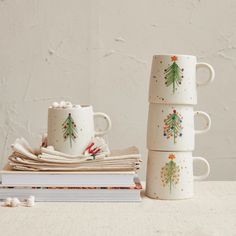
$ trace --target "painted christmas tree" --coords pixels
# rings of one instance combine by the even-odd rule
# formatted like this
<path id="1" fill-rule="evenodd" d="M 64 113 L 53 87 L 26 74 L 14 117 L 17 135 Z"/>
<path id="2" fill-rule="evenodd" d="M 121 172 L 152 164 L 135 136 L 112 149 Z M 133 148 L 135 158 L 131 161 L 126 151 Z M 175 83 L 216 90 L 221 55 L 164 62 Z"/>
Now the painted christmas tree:
<path id="1" fill-rule="evenodd" d="M 71 115 L 71 113 L 69 113 L 68 117 L 66 119 L 63 123 L 62 126 L 63 131 L 63 135 L 65 142 L 68 138 L 70 142 L 70 147 L 72 147 L 72 141 L 75 142 L 75 140 L 77 137 L 77 128 L 75 123 Z"/>
<path id="2" fill-rule="evenodd" d="M 161 173 L 161 180 L 164 188 L 165 187 L 168 185 L 169 185 L 170 191 L 171 193 L 172 187 L 172 186 L 178 184 L 179 180 L 180 172 L 180 168 L 176 163 L 174 160 L 176 158 L 175 155 L 171 154 L 170 154 L 168 158 L 170 161 L 168 163 L 167 162 L 163 168 L 162 166 Z"/>
<path id="3" fill-rule="evenodd" d="M 173 62 L 168 68 L 164 70 L 165 76 L 165 83 L 167 87 L 171 86 L 172 84 L 173 92 L 174 94 L 176 90 L 179 85 L 181 85 L 183 76 L 183 70 L 185 69 L 181 69 L 176 62 L 179 59 L 175 56 L 172 56 L 171 59 Z"/>
<path id="4" fill-rule="evenodd" d="M 174 109 L 172 114 L 171 112 L 164 121 L 165 125 L 164 126 L 164 136 L 168 137 L 166 138 L 168 139 L 173 137 L 174 143 L 178 142 L 176 141 L 177 138 L 182 136 L 182 130 L 183 128 L 181 124 L 183 119 L 181 115 L 175 110 Z"/>

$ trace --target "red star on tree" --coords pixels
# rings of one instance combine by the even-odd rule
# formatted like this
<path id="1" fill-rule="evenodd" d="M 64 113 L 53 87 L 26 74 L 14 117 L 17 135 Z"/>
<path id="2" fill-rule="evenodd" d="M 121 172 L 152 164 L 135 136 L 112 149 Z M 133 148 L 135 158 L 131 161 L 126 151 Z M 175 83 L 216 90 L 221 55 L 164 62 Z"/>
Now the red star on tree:
<path id="1" fill-rule="evenodd" d="M 176 158 L 174 154 L 170 154 L 168 158 L 172 160 Z"/>
<path id="2" fill-rule="evenodd" d="M 178 60 L 177 56 L 172 56 L 171 59 L 173 61 L 177 61 Z"/>

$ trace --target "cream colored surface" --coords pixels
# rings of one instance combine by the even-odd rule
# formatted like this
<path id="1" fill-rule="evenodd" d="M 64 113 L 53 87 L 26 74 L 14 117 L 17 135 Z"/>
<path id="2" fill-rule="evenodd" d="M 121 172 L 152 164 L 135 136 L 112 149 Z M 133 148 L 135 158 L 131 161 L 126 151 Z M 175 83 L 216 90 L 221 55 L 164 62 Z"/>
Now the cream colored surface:
<path id="1" fill-rule="evenodd" d="M 1 233 L 5 236 L 32 236 L 52 236 L 57 235 L 64 236 L 73 236 L 77 235 L 90 236 L 96 235 L 111 236 L 130 235 L 141 236 L 146 235 L 150 236 L 154 235 L 167 236 L 200 236 L 220 236 L 224 235 L 231 236 L 235 235 L 236 229 L 236 182 L 200 182 L 196 184 L 196 191 L 195 198 L 190 200 L 168 201 L 155 200 L 144 198 L 142 202 L 138 203 L 38 203 L 32 208 L 23 207 L 13 208 L 0 207 L 0 223 Z"/>
<path id="2" fill-rule="evenodd" d="M 40 0 L 1 0 L 0 5 L 0 27 L 1 31 L 0 50 L 0 147 L 2 164 L 6 161 L 6 157 L 10 152 L 10 144 L 18 137 L 22 135 L 35 143 L 40 140 L 39 134 L 46 131 L 47 121 L 47 108 L 52 102 L 64 99 L 69 100 L 75 103 L 93 104 L 95 111 L 104 111 L 110 116 L 114 126 L 109 136 L 109 142 L 112 148 L 134 145 L 139 146 L 146 164 L 146 131 L 148 107 L 148 89 L 152 58 L 153 54 L 164 53 L 192 54 L 198 56 L 199 60 L 210 63 L 216 69 L 216 79 L 210 86 L 203 86 L 198 88 L 198 104 L 195 110 L 204 110 L 211 115 L 213 125 L 211 131 L 205 135 L 197 137 L 195 156 L 203 155 L 209 160 L 212 170 L 210 179 L 236 179 L 235 167 L 236 163 L 236 128 L 234 124 L 236 117 L 235 107 L 236 41 L 235 30 L 236 1 L 232 0 L 219 1 L 209 0 L 202 1 L 196 0 L 171 1 L 151 0 L 141 1 L 129 0 L 111 1 L 99 0 L 90 0 L 86 1 L 78 0 Z M 145 167 L 141 172 L 141 177 L 145 179 Z"/>

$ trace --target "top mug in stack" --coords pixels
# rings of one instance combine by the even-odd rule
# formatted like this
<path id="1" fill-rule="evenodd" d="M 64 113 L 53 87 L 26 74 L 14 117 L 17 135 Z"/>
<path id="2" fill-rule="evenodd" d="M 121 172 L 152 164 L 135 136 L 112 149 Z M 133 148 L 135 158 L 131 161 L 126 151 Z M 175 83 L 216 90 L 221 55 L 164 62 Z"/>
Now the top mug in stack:
<path id="1" fill-rule="evenodd" d="M 210 64 L 204 63 L 197 63 L 197 57 L 190 55 L 154 55 L 153 57 L 151 73 L 149 93 L 149 103 L 175 104 L 189 104 L 193 105 L 197 104 L 197 86 L 204 85 L 208 84 L 209 82 L 213 81 L 215 74 L 214 70 Z M 209 70 L 209 76 L 207 80 L 201 81 L 196 78 L 196 69 L 203 67 Z"/>

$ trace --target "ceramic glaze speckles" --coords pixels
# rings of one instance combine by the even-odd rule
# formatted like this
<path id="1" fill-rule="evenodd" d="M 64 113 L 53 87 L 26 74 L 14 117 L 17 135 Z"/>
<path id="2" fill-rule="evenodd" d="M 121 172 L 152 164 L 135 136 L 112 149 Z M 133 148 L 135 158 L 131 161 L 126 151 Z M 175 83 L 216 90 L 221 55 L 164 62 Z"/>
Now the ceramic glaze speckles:
<path id="1" fill-rule="evenodd" d="M 197 60 L 195 56 L 185 55 L 155 55 L 153 57 L 151 73 L 149 89 L 149 102 L 152 103 L 177 104 L 197 104 L 197 85 L 204 85 L 208 83 L 214 79 L 215 74 L 214 70 L 210 64 L 204 63 L 197 63 Z M 196 70 L 201 67 L 204 67 L 208 69 L 210 74 L 208 79 L 203 82 L 198 81 L 196 78 Z"/>
<path id="2" fill-rule="evenodd" d="M 152 150 L 169 151 L 190 151 L 194 150 L 195 142 L 195 134 L 199 134 L 207 132 L 210 128 L 211 124 L 211 120 L 208 114 L 202 111 L 194 111 L 193 106 L 187 105 L 176 105 L 154 104 L 154 103 L 149 105 L 148 123 L 147 134 L 147 145 L 148 149 Z M 200 130 L 195 130 L 194 125 L 194 117 L 200 116 L 204 118 L 205 123 L 205 127 Z"/>
<path id="3" fill-rule="evenodd" d="M 105 134 L 109 131 L 111 127 L 111 123 L 110 119 L 106 114 L 97 112 L 94 114 L 92 106 L 84 106 L 80 107 L 75 106 L 71 107 L 52 107 L 48 109 L 48 145 L 53 146 L 55 150 L 65 153 L 73 155 L 77 155 L 82 154 L 89 143 L 94 136 L 101 136 Z M 98 116 L 102 117 L 106 120 L 107 125 L 106 129 L 101 131 L 95 131 L 94 122 L 94 117 L 98 117 Z"/>
<path id="4" fill-rule="evenodd" d="M 193 197 L 194 192 L 193 189 L 193 184 L 194 180 L 202 180 L 208 177 L 210 172 L 210 168 L 209 164 L 205 158 L 199 157 L 193 157 L 191 152 L 169 152 L 149 151 L 148 156 L 147 172 L 146 185 L 146 195 L 151 198 L 160 199 L 168 199 L 172 200 L 176 199 L 184 199 Z M 193 161 L 200 161 L 204 163 L 206 167 L 206 170 L 204 174 L 200 176 L 193 176 Z"/>

